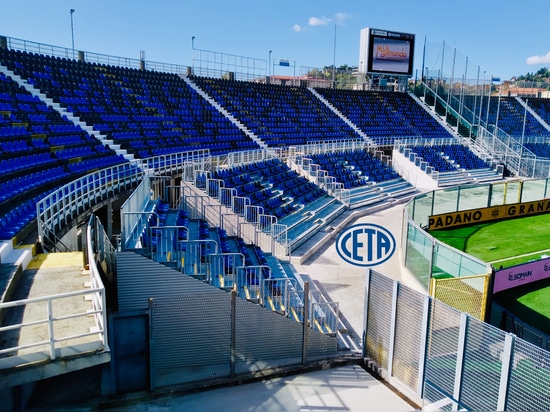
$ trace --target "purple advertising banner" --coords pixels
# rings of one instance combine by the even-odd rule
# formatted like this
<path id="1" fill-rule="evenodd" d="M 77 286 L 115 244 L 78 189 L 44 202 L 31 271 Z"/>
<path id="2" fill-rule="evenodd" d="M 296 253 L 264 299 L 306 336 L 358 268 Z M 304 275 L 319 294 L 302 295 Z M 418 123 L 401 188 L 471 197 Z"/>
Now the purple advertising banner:
<path id="1" fill-rule="evenodd" d="M 495 293 L 515 287 L 523 285 L 550 277 L 550 258 L 546 258 L 544 259 L 520 265 L 499 270 L 495 272 L 493 293 Z"/>

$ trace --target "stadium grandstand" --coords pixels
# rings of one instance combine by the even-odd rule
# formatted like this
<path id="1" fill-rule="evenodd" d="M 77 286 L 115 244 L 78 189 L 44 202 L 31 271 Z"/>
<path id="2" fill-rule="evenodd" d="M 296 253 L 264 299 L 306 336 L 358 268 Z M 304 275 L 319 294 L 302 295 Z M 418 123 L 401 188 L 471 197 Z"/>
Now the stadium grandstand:
<path id="1" fill-rule="evenodd" d="M 548 177 L 548 106 L 545 99 L 455 94 L 446 85 L 427 81 L 392 89 L 353 79 L 347 84 L 310 85 L 306 76 L 287 84 L 272 83 L 269 76 L 236 79 L 240 73 L 205 74 L 193 68 L 79 52 L 75 59 L 66 49 L 0 36 L 0 240 L 1 264 L 0 391 L 6 401 L 0 410 L 59 405 L 144 391 L 149 393 L 176 386 L 194 389 L 243 380 L 344 360 L 362 365 L 401 389 L 413 402 L 437 408 L 490 409 L 519 402 L 503 383 L 530 353 L 510 360 L 514 342 L 508 335 L 497 341 L 495 331 L 488 332 L 495 361 L 482 371 L 464 368 L 463 373 L 486 373 L 498 387 L 480 402 L 460 395 L 461 384 L 447 379 L 470 353 L 480 354 L 481 341 L 465 343 L 464 327 L 475 323 L 466 316 L 370 271 L 363 325 L 352 325 L 338 303 L 303 269 L 302 263 L 332 242 L 337 234 L 357 219 L 404 205 L 418 204 L 415 216 L 420 216 L 421 202 L 414 199 L 442 188 L 462 190 L 505 183 L 510 176 L 542 179 Z M 76 380 L 82 385 L 52 396 L 52 387 Z M 448 335 L 462 343 L 461 350 L 444 346 Z M 402 331 L 415 325 L 413 346 Z M 465 378 L 464 394 L 476 393 L 471 380 Z M 416 221 L 404 231 L 422 231 L 424 222 Z M 532 394 L 542 406 L 544 394 L 533 390 Z M 418 321 L 431 319 L 436 332 Z"/>

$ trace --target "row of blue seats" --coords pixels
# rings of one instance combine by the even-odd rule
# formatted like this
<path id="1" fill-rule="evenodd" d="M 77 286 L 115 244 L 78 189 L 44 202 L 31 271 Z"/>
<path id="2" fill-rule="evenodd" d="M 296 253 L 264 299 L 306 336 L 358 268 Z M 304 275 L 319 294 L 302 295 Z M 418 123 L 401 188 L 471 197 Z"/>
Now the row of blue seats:
<path id="1" fill-rule="evenodd" d="M 231 138 L 226 139 L 234 144 L 236 140 L 248 140 L 234 125 L 176 76 L 164 73 L 150 73 L 144 78 L 138 80 L 129 69 L 107 67 L 100 71 L 88 64 L 80 64 L 79 69 L 83 73 L 82 81 L 74 82 L 70 75 L 73 64 L 68 61 L 65 73 L 57 68 L 45 76 L 34 76 L 50 66 L 50 59 L 46 56 L 34 56 L 20 65 L 14 64 L 9 50 L 6 57 L 6 64 L 25 78 L 32 78 L 36 87 L 46 89 L 56 101 L 60 101 L 92 125 L 100 125 L 106 121 L 128 121 L 133 120 L 139 131 L 156 131 L 167 136 L 177 136 L 176 131 L 170 129 L 167 121 L 176 121 L 178 116 L 170 112 L 175 106 L 194 107 L 198 109 L 193 118 L 194 124 L 192 129 L 180 131 L 184 135 L 199 126 L 206 128 L 203 134 L 215 136 L 220 132 L 225 135 L 224 129 L 230 131 Z M 93 104 L 94 110 L 104 108 L 103 120 L 87 120 L 83 107 Z M 229 151 L 237 147 L 235 144 L 215 147 L 217 151 Z M 129 115 L 115 113 L 119 108 L 128 110 Z M 112 132 L 123 130 L 120 125 L 108 130 Z M 141 154 L 152 156 L 153 152 L 149 151 Z M 138 103 L 144 106 L 138 111 Z M 141 112 L 144 107 L 149 110 Z M 162 81 L 163 87 L 158 86 Z M 153 108 L 157 113 L 152 113 Z"/>
<path id="2" fill-rule="evenodd" d="M 370 182 L 379 182 L 396 178 L 399 175 L 390 167 L 382 163 L 380 160 L 364 150 L 348 151 L 326 154 L 318 154 L 311 156 L 312 160 L 317 163 L 340 183 L 342 183 L 346 189 L 366 185 Z"/>
<path id="3" fill-rule="evenodd" d="M 36 204 L 40 197 L 36 197 L 26 201 L 15 208 L 9 211 L 4 215 L 0 217 L 0 240 L 7 240 L 12 238 L 26 226 L 31 221 L 36 218 Z"/>
<path id="4" fill-rule="evenodd" d="M 49 165 L 57 162 L 58 160 L 49 153 L 37 153 L 31 155 L 19 157 L 0 160 L 0 175 L 5 175 L 29 168 L 34 167 Z"/>
<path id="5" fill-rule="evenodd" d="M 0 203 L 8 201 L 19 195 L 42 186 L 50 182 L 53 182 L 69 176 L 69 173 L 65 171 L 63 167 L 60 166 L 40 171 L 16 178 L 0 184 Z"/>

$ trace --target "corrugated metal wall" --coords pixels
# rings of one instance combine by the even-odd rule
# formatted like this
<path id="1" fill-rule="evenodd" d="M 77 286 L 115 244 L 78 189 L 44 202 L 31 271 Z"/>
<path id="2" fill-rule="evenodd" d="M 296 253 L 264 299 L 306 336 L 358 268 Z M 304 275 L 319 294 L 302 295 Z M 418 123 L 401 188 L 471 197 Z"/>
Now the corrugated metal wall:
<path id="1" fill-rule="evenodd" d="M 231 376 L 231 293 L 221 290 L 132 252 L 123 252 L 117 255 L 119 310 L 134 310 L 147 308 L 152 297 L 151 330 L 151 386 L 157 387 Z M 300 364 L 302 360 L 303 325 L 251 302 L 236 298 L 235 306 L 235 319 L 234 374 L 241 374 L 270 368 Z M 337 338 L 322 334 L 310 329 L 308 335 L 307 360 L 312 361 L 337 356 Z"/>

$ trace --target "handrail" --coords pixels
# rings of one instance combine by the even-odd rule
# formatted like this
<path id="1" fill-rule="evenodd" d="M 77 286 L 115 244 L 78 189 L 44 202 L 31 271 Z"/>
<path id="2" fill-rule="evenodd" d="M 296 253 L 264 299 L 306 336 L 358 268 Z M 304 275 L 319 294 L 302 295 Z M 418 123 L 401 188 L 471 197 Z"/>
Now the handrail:
<path id="1" fill-rule="evenodd" d="M 0 327 L 0 333 L 8 331 L 21 330 L 26 327 L 43 325 L 47 325 L 48 335 L 47 339 L 35 342 L 22 344 L 5 348 L 0 350 L 0 355 L 48 345 L 49 349 L 49 360 L 55 360 L 57 356 L 56 349 L 61 348 L 58 344 L 62 342 L 75 341 L 75 344 L 80 343 L 82 338 L 95 335 L 100 336 L 102 351 L 109 352 L 107 332 L 107 319 L 106 292 L 95 260 L 96 254 L 95 240 L 92 235 L 92 229 L 97 235 L 100 230 L 105 235 L 102 227 L 92 214 L 87 227 L 86 240 L 86 250 L 88 259 L 90 282 L 90 289 L 80 290 L 39 297 L 24 299 L 8 302 L 0 303 L 0 311 L 10 308 L 21 307 L 42 302 L 46 302 L 46 311 L 43 318 Z M 92 309 L 54 316 L 53 309 L 53 302 L 77 296 L 91 296 Z M 86 317 L 94 315 L 95 324 L 97 329 L 85 332 L 63 335 L 63 331 L 56 331 L 55 326 L 56 322 Z M 109 251 L 114 251 L 109 243 Z"/>
<path id="2" fill-rule="evenodd" d="M 56 343 L 67 341 L 93 335 L 103 334 L 103 346 L 105 351 L 109 351 L 107 343 L 106 329 L 105 291 L 103 287 L 100 287 L 92 289 L 69 292 L 42 297 L 19 300 L 10 302 L 0 303 L 0 310 L 4 310 L 8 308 L 19 307 L 34 303 L 47 302 L 47 308 L 46 317 L 42 319 L 0 327 L 0 333 L 12 330 L 20 330 L 26 327 L 44 324 L 48 324 L 48 340 L 41 341 L 23 345 L 19 345 L 0 350 L 0 354 L 15 352 L 19 350 L 49 345 L 49 355 L 51 360 L 56 360 Z M 91 314 L 97 315 L 102 314 L 104 327 L 95 331 L 76 334 L 61 337 L 57 337 L 54 328 L 54 322 L 63 320 L 89 316 Z M 53 316 L 52 301 L 81 295 L 83 296 L 92 295 L 93 299 L 103 302 L 102 307 L 91 311 L 80 312 L 57 317 Z M 102 297 L 97 300 L 97 296 Z"/>
<path id="3" fill-rule="evenodd" d="M 46 54 L 55 57 L 70 59 L 83 59 L 87 62 L 100 64 L 111 65 L 135 69 L 143 69 L 180 74 L 187 73 L 187 66 L 179 65 L 124 57 L 108 55 L 85 51 L 76 51 L 73 49 L 45 44 L 6 36 L 0 36 L 5 38 L 7 47 L 11 49 L 40 54 Z"/>
<path id="4" fill-rule="evenodd" d="M 36 206 L 37 210 L 38 233 L 39 241 L 43 242 L 46 232 L 52 233 L 58 239 L 58 233 L 63 230 L 72 219 L 84 210 L 89 210 L 98 203 L 98 200 L 103 200 L 110 196 L 135 187 L 141 182 L 146 175 L 162 173 L 173 173 L 184 172 L 186 163 L 204 162 L 210 155 L 209 149 L 201 149 L 192 151 L 175 153 L 144 159 L 140 159 L 92 172 L 58 188 L 38 202 Z"/>
<path id="5" fill-rule="evenodd" d="M 108 254 L 107 260 L 113 262 L 114 250 L 110 242 L 97 242 L 102 244 L 104 250 L 98 251 L 99 247 L 96 243 L 101 235 L 104 240 L 106 236 L 101 222 L 92 214 L 87 227 L 86 238 L 87 256 L 90 275 L 90 283 L 91 287 L 97 288 L 102 290 L 101 296 L 92 295 L 92 300 L 96 324 L 103 337 L 103 346 L 105 351 L 109 351 L 107 331 L 107 309 L 105 288 L 102 281 L 97 265 L 96 258 L 105 254 Z M 112 273 L 106 273 L 107 278 L 111 277 Z M 96 235 L 95 239 L 92 235 L 92 229 Z"/>

